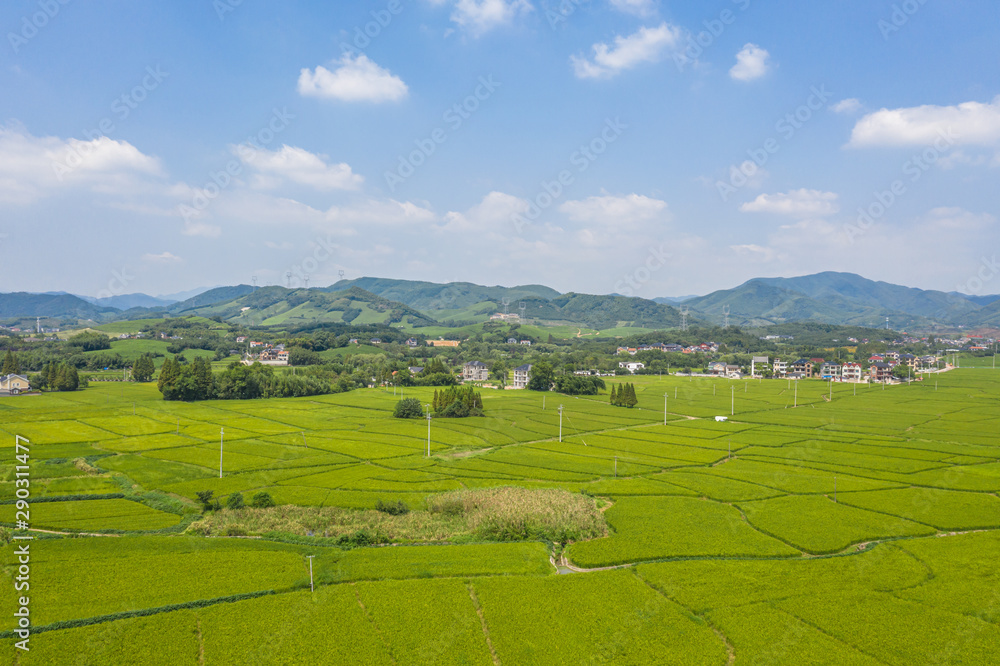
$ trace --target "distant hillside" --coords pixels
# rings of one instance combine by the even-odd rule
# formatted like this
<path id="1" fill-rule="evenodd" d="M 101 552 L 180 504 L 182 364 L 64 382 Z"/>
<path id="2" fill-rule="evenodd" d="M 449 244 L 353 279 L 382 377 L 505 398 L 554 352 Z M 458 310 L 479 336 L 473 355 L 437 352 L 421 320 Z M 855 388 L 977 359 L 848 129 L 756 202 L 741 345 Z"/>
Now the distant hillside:
<path id="1" fill-rule="evenodd" d="M 797 321 L 811 321 L 842 325 L 870 326 L 879 327 L 887 316 L 892 326 L 898 328 L 929 326 L 936 322 L 953 325 L 977 320 L 980 306 L 956 295 L 910 288 L 869 280 L 853 274 L 828 272 L 796 278 L 760 278 L 751 280 L 734 289 L 724 290 L 686 301 L 686 305 L 717 323 L 724 319 L 724 307 L 729 307 L 731 324 L 760 326 Z"/>
<path id="2" fill-rule="evenodd" d="M 140 293 L 122 295 L 100 298 L 81 296 L 83 300 L 102 307 L 108 307 L 123 311 L 135 308 L 156 308 L 169 306 L 177 301 L 154 297 Z"/>
<path id="3" fill-rule="evenodd" d="M 970 314 L 963 319 L 961 323 L 969 327 L 987 327 L 1000 328 L 1000 300 L 997 300 L 975 312 Z"/>
<path id="4" fill-rule="evenodd" d="M 331 292 L 357 287 L 391 300 L 400 302 L 418 310 L 429 312 L 440 310 L 460 310 L 489 301 L 500 304 L 503 298 L 509 298 L 512 305 L 511 312 L 516 312 L 517 303 L 528 298 L 550 300 L 561 295 L 556 290 L 540 285 L 529 285 L 513 287 L 494 286 L 490 287 L 464 282 L 456 282 L 444 284 L 414 281 L 364 277 L 354 280 L 343 280 L 325 289 Z"/>
<path id="5" fill-rule="evenodd" d="M 817 299 L 823 299 L 840 297 L 849 301 L 872 308 L 904 313 L 944 321 L 956 320 L 978 309 L 979 305 L 964 298 L 941 292 L 905 287 L 884 282 L 876 282 L 851 273 L 824 272 L 818 274 L 794 278 L 761 278 L 760 282 L 792 290 Z"/>
<path id="6" fill-rule="evenodd" d="M 288 289 L 276 286 L 260 287 L 245 295 L 224 301 L 185 310 L 184 315 L 192 314 L 207 317 L 217 316 L 231 323 L 262 325 L 300 326 L 324 323 L 385 324 L 404 322 L 419 326 L 436 324 L 434 320 L 406 305 L 386 299 L 356 287 L 347 290 L 330 293 L 317 289 Z"/>
<path id="7" fill-rule="evenodd" d="M 171 312 L 178 313 L 214 304 L 221 303 L 240 297 L 253 292 L 255 287 L 240 284 L 242 285 L 226 287 L 218 287 L 201 293 L 186 300 L 174 304 L 167 309 Z"/>
<path id="8" fill-rule="evenodd" d="M 0 294 L 0 318 L 35 317 L 72 318 L 102 320 L 117 312 L 114 308 L 104 307 L 90 303 L 76 296 L 68 294 L 36 294 L 21 292 Z"/>
<path id="9" fill-rule="evenodd" d="M 538 298 L 526 300 L 526 317 L 529 322 L 543 321 L 575 324 L 599 330 L 621 327 L 666 328 L 679 327 L 681 316 L 675 308 L 644 299 L 619 296 L 604 296 L 569 293 L 550 300 L 545 300 Z"/>

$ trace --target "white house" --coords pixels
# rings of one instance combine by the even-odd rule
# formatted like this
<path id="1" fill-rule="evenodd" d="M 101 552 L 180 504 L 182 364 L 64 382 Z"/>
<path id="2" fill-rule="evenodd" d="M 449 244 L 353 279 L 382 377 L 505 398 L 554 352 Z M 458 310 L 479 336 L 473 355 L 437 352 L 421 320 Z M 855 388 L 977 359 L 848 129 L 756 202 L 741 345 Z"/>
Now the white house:
<path id="1" fill-rule="evenodd" d="M 751 369 L 751 376 L 754 377 L 760 376 L 758 374 L 758 366 L 762 367 L 769 365 L 769 357 L 765 356 L 755 356 L 752 358 Z"/>
<path id="2" fill-rule="evenodd" d="M 531 377 L 530 372 L 531 374 L 532 364 L 525 364 L 514 369 L 513 376 L 513 389 L 525 389 Z"/>
<path id="3" fill-rule="evenodd" d="M 788 371 L 788 362 L 777 359 L 775 359 L 772 365 L 772 369 L 775 376 L 784 376 Z"/>
<path id="4" fill-rule="evenodd" d="M 635 374 L 636 371 L 645 368 L 645 364 L 640 362 L 629 362 L 623 361 L 619 363 L 619 368 L 623 368 L 629 370 L 630 373 Z"/>
<path id="5" fill-rule="evenodd" d="M 863 371 L 861 365 L 857 363 L 845 363 L 842 367 L 842 380 L 846 382 L 861 382 L 863 375 Z"/>
<path id="6" fill-rule="evenodd" d="M 463 365 L 462 375 L 464 381 L 486 381 L 488 378 L 488 366 L 480 361 L 471 361 Z"/>

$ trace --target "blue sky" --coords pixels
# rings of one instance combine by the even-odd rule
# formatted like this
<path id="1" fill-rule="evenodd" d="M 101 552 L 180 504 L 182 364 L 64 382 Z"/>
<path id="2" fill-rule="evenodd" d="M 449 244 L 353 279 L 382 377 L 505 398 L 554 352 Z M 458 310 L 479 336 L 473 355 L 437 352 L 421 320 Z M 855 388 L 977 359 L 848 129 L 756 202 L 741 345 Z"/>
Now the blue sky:
<path id="1" fill-rule="evenodd" d="M 996 255 L 1000 143 L 1000 5 L 984 0 L 814 3 L 748 0 L 683 3 L 649 0 L 399 0 L 352 3 L 207 0 L 174 2 L 7 1 L 0 10 L 0 259 L 6 268 L 3 290 L 63 290 L 90 295 L 176 292 L 203 286 L 251 282 L 327 285 L 338 275 L 507 284 L 543 283 L 563 291 L 657 296 L 705 293 L 756 277 L 838 270 L 917 287 L 983 293 L 1000 292 Z"/>

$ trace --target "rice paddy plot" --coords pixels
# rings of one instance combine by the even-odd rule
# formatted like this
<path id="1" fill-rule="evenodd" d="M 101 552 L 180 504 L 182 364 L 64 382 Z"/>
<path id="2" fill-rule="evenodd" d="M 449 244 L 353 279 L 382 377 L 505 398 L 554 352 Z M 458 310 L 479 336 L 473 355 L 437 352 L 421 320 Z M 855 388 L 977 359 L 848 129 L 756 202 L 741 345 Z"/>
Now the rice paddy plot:
<path id="1" fill-rule="evenodd" d="M 588 494 L 606 496 L 629 496 L 633 495 L 648 496 L 682 495 L 693 496 L 698 495 L 694 491 L 668 482 L 654 479 L 659 477 L 641 477 L 637 478 L 605 479 L 588 484 L 585 488 Z"/>
<path id="2" fill-rule="evenodd" d="M 585 663 L 711 665 L 716 666 L 726 663 L 726 647 L 710 628 L 655 592 L 629 571 L 611 571 L 582 576 L 564 576 L 539 578 L 490 578 L 473 580 L 472 587 L 483 612 L 484 620 L 501 663 L 526 664 L 576 664 Z"/>
<path id="3" fill-rule="evenodd" d="M 905 600 L 889 594 L 877 593 L 801 597 L 775 602 L 775 606 L 819 628 L 826 633 L 853 647 L 886 663 L 922 664 L 933 663 L 955 663 L 986 664 L 995 661 L 996 646 L 1000 644 L 1000 627 L 976 618 Z"/>
<path id="4" fill-rule="evenodd" d="M 472 665 L 492 666 L 493 660 L 478 616 L 466 583 L 459 580 L 436 581 L 394 581 L 377 584 L 363 583 L 354 587 L 361 603 L 398 663 L 417 664 Z"/>
<path id="5" fill-rule="evenodd" d="M 838 500 L 847 505 L 882 513 L 890 514 L 935 527 L 941 530 L 962 530 L 1000 527 L 1000 498 L 990 494 L 950 491 L 931 488 L 907 488 L 855 493 L 841 493 Z"/>
<path id="6" fill-rule="evenodd" d="M 542 576 L 554 574 L 545 545 L 540 543 L 502 543 L 498 544 L 476 544 L 457 546 L 397 546 L 351 550 L 321 565 L 324 579 L 337 582 L 352 581 L 484 576 L 493 575 L 525 575 Z"/>
<path id="7" fill-rule="evenodd" d="M 573 544 L 567 550 L 567 556 L 579 567 L 592 568 L 676 557 L 789 557 L 799 555 L 798 551 L 772 537 L 756 531 L 744 522 L 738 510 L 728 505 L 689 497 L 621 497 L 604 514 L 615 534 L 606 538 Z"/>
<path id="8" fill-rule="evenodd" d="M 607 453 L 600 457 L 589 455 L 588 448 L 577 446 L 578 453 L 558 452 L 534 448 L 530 445 L 503 448 L 488 455 L 484 458 L 496 462 L 530 466 L 550 470 L 575 472 L 597 476 L 614 476 L 615 463 L 613 454 Z M 630 476 L 659 471 L 663 466 L 643 464 L 622 456 L 617 463 L 618 473 L 624 476 Z M 593 453 L 603 453 L 597 450 Z"/>
<path id="9" fill-rule="evenodd" d="M 640 576 L 669 597 L 698 613 L 725 607 L 738 608 L 790 597 L 824 594 L 901 590 L 914 587 L 928 580 L 932 574 L 924 564 L 895 545 L 882 544 L 870 550 L 848 556 L 770 560 L 737 559 L 709 561 L 681 561 L 639 565 L 636 570 Z"/>
<path id="10" fill-rule="evenodd" d="M 934 528 L 896 517 L 855 508 L 823 496 L 811 495 L 807 496 L 791 496 L 740 503 L 739 507 L 745 512 L 748 521 L 755 527 L 809 553 L 817 554 L 838 552 L 854 544 L 886 538 L 906 536 L 924 536 L 936 533 Z"/>
<path id="11" fill-rule="evenodd" d="M 29 522 L 32 528 L 59 530 L 63 529 L 83 531 L 116 530 L 142 531 L 149 530 L 156 530 L 175 525 L 180 521 L 180 516 L 155 510 L 137 502 L 121 499 L 106 499 L 35 503 L 31 506 Z M 14 505 L 1 505 L 0 510 L 4 522 L 14 524 Z"/>
<path id="12" fill-rule="evenodd" d="M 122 454 L 100 459 L 95 465 L 100 469 L 120 473 L 126 476 L 135 483 L 147 489 L 161 488 L 166 485 L 180 482 L 217 476 L 217 468 L 214 472 L 204 467 L 189 465 L 132 454 Z"/>
<path id="13" fill-rule="evenodd" d="M 672 470 L 649 477 L 653 479 L 687 489 L 697 495 L 723 502 L 731 502 L 745 500 L 763 499 L 783 495 L 782 491 L 762 485 L 732 479 L 716 475 L 709 475 L 693 468 Z"/>
<path id="14" fill-rule="evenodd" d="M 884 488 L 899 487 L 899 483 L 855 476 L 835 470 L 825 471 L 787 464 L 750 460 L 737 459 L 705 470 L 704 474 L 715 475 L 761 485 L 791 493 L 832 493 L 836 490 L 871 490 Z"/>

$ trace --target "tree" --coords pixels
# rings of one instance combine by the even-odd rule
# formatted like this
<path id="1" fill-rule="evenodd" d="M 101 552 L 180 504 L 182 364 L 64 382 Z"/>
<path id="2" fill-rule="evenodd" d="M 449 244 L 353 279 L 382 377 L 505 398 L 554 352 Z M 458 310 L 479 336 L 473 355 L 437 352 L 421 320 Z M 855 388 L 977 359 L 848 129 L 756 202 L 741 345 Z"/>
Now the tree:
<path id="1" fill-rule="evenodd" d="M 245 504 L 242 493 L 236 492 L 229 496 L 226 502 L 226 508 L 232 510 L 236 510 L 244 508 Z"/>
<path id="2" fill-rule="evenodd" d="M 212 510 L 213 506 L 212 500 L 214 495 L 214 490 L 205 490 L 203 491 L 197 491 L 196 496 L 198 500 L 202 505 L 203 512 Z"/>
<path id="3" fill-rule="evenodd" d="M 619 402 L 618 385 L 613 385 L 610 395 L 610 404 L 617 407 L 620 403 Z"/>
<path id="4" fill-rule="evenodd" d="M 161 368 L 158 380 L 158 388 L 161 393 L 165 393 L 165 387 L 172 384 L 177 378 L 180 372 L 180 365 L 176 358 L 167 358 L 164 362 Z"/>
<path id="5" fill-rule="evenodd" d="M 16 358 L 10 349 L 8 349 L 5 356 L 2 367 L 0 370 L 0 376 L 5 376 L 11 374 L 19 374 L 20 370 L 19 365 Z"/>
<path id="6" fill-rule="evenodd" d="M 526 388 L 530 390 L 539 391 L 549 391 L 554 381 L 554 372 L 550 363 L 546 361 L 542 361 L 533 365 L 531 371 L 531 377 Z"/>
<path id="7" fill-rule="evenodd" d="M 419 400 L 412 398 L 404 398 L 398 402 L 392 415 L 396 418 L 419 418 L 423 417 L 423 411 Z"/>
<path id="8" fill-rule="evenodd" d="M 142 355 L 135 363 L 133 367 L 132 374 L 134 381 L 141 382 L 147 382 L 151 380 L 155 370 L 155 365 L 152 356 L 147 353 Z"/>
<path id="9" fill-rule="evenodd" d="M 254 508 L 269 508 L 275 506 L 275 502 L 269 493 L 265 491 L 259 491 L 252 497 L 250 505 Z"/>
<path id="10" fill-rule="evenodd" d="M 623 401 L 623 405 L 629 408 L 635 407 L 638 403 L 637 397 L 635 392 L 634 385 L 630 384 L 625 384 L 625 396 Z"/>

